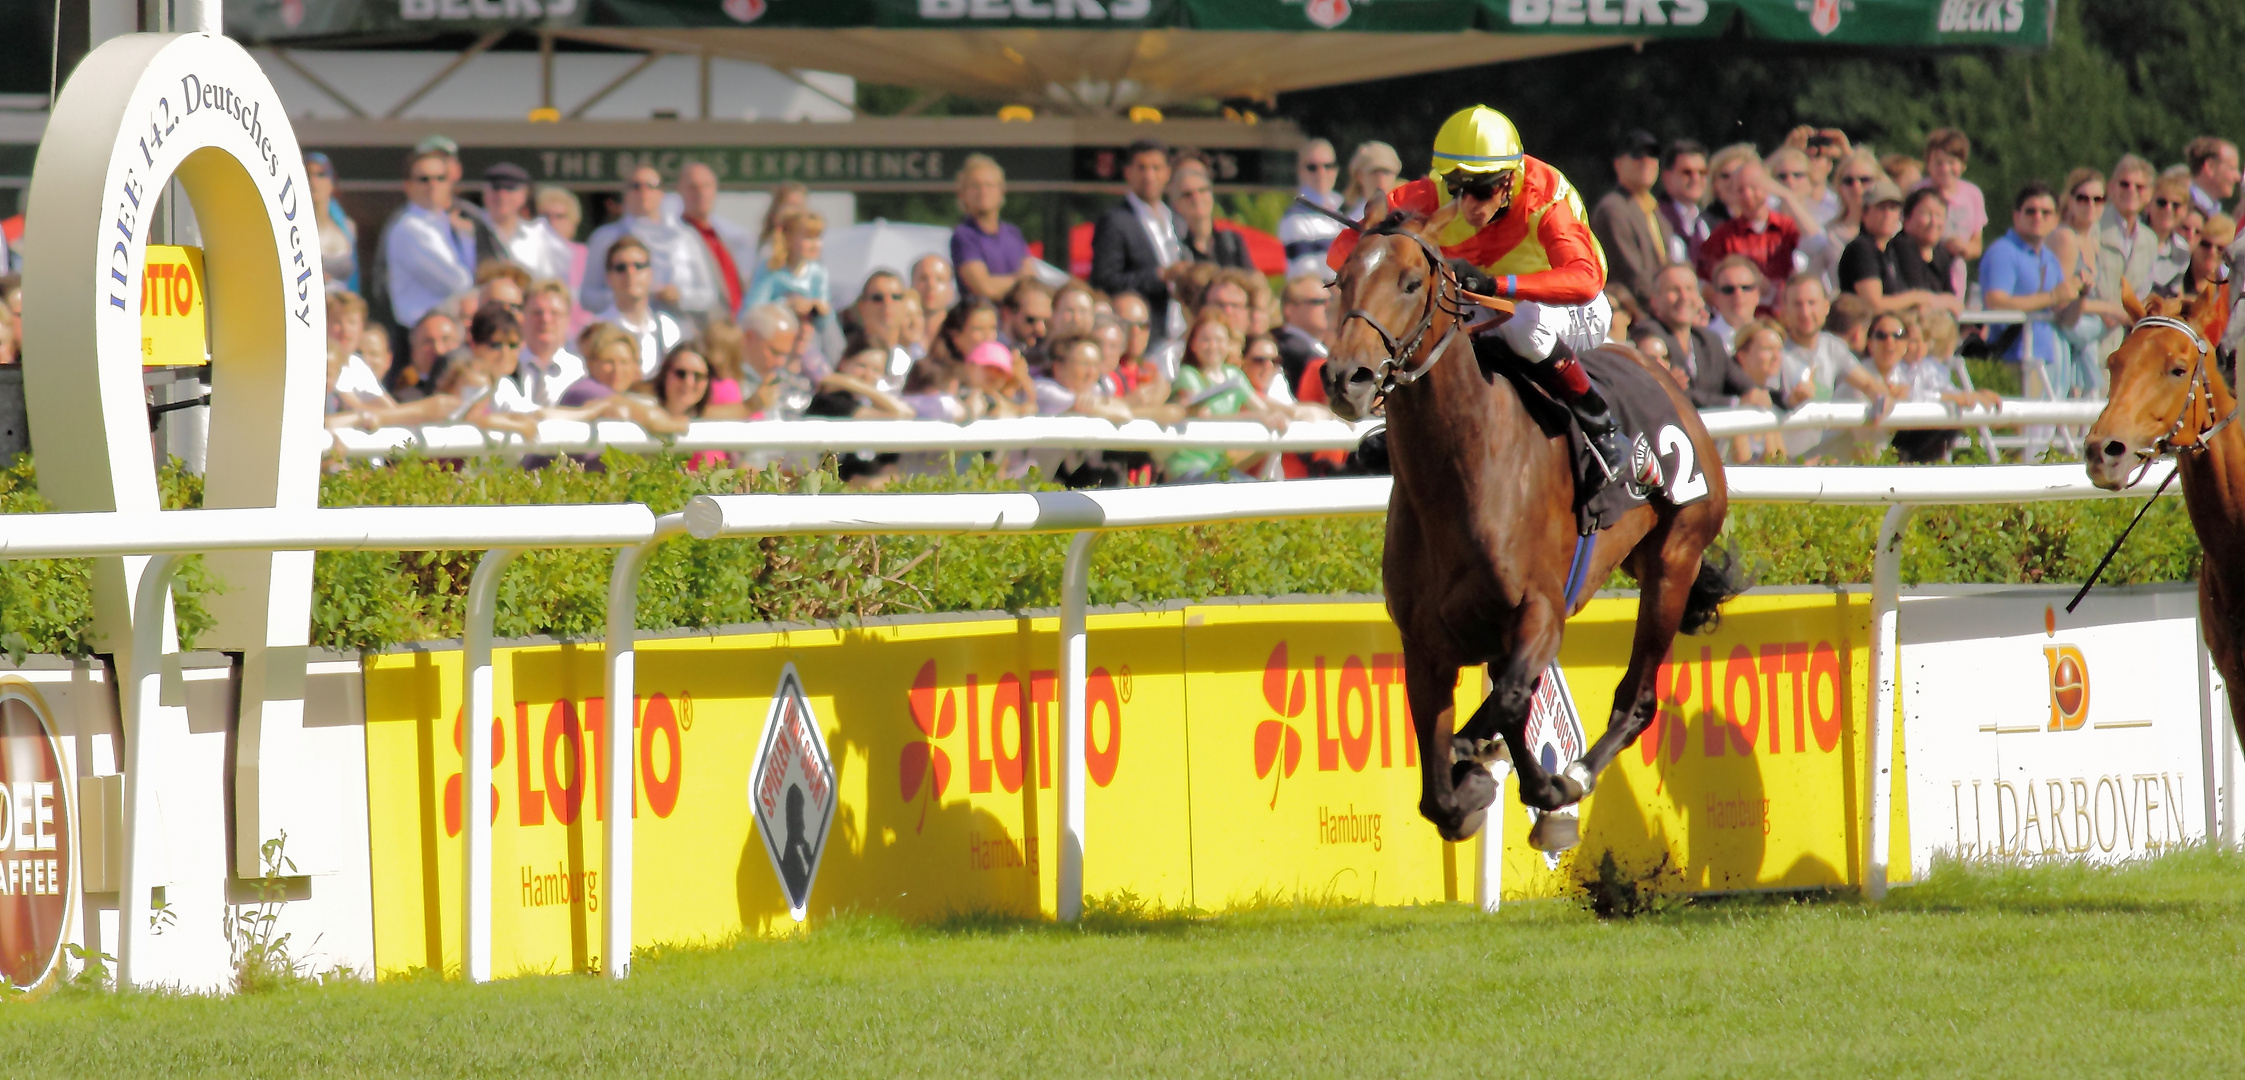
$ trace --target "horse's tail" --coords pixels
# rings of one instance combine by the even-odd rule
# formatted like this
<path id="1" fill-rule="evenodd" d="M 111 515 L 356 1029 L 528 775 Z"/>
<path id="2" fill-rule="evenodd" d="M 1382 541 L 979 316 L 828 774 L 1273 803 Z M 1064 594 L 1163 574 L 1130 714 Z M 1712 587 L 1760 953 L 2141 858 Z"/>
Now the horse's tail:
<path id="1" fill-rule="evenodd" d="M 1725 547 L 1711 547 L 1703 552 L 1698 573 L 1690 588 L 1680 626 L 1682 633 L 1697 634 L 1712 631 L 1719 625 L 1722 605 L 1751 588 L 1756 583 L 1735 544 Z"/>

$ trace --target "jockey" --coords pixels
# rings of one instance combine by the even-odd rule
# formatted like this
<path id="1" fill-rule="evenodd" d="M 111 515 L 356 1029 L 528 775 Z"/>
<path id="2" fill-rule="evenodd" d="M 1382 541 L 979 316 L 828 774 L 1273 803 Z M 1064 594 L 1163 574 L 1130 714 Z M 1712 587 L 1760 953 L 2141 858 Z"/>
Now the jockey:
<path id="1" fill-rule="evenodd" d="M 1605 342 L 1612 314 L 1605 296 L 1606 259 L 1589 226 L 1580 194 L 1557 169 L 1524 153 L 1515 126 L 1499 111 L 1478 105 L 1453 113 L 1436 134 L 1429 177 L 1399 186 L 1389 194 L 1388 209 L 1427 216 L 1454 201 L 1460 211 L 1435 238 L 1442 253 L 1461 274 L 1474 298 L 1514 301 L 1513 314 L 1493 334 L 1521 358 L 1534 382 L 1571 410 L 1591 444 L 1603 473 L 1584 477 L 1594 491 L 1624 473 L 1626 465 L 1613 416 L 1576 356 Z M 1331 248 L 1328 263 L 1337 270 L 1355 247 L 1357 233 L 1344 233 Z M 1377 224 L 1369 212 L 1365 225 Z"/>

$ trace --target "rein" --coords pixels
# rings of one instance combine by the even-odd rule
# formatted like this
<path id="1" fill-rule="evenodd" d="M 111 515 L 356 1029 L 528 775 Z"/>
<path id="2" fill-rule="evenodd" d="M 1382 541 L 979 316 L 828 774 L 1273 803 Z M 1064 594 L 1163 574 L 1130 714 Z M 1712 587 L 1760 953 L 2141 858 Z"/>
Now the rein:
<path id="1" fill-rule="evenodd" d="M 1388 353 L 1375 370 L 1379 381 L 1374 397 L 1375 404 L 1393 392 L 1423 378 L 1454 342 L 1466 317 L 1460 283 L 1431 242 L 1418 233 L 1405 230 L 1374 231 L 1378 234 L 1408 236 L 1419 245 L 1435 275 L 1422 314 L 1406 338 L 1393 333 L 1365 308 L 1353 308 L 1343 316 L 1342 326 L 1351 320 L 1362 320 L 1379 335 Z M 1410 359 L 1426 336 L 1438 311 L 1453 316 L 1450 326 L 1414 368 Z"/>

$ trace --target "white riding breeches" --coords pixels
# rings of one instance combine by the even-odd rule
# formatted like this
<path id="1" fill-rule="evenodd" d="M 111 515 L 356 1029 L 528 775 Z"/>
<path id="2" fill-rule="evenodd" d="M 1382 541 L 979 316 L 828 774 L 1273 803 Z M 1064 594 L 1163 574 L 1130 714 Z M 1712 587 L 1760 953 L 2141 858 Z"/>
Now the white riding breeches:
<path id="1" fill-rule="evenodd" d="M 1532 301 L 1518 302 L 1511 317 L 1495 329 L 1518 356 L 1533 361 L 1549 359 L 1556 342 L 1564 341 L 1577 352 L 1586 352 L 1605 343 L 1611 324 L 1611 308 L 1603 293 L 1581 305 L 1549 305 Z"/>

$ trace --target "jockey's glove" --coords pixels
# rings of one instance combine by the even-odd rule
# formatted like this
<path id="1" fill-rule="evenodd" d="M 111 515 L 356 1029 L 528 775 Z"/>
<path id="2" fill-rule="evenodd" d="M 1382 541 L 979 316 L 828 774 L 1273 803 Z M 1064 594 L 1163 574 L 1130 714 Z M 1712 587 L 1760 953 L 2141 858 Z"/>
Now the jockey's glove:
<path id="1" fill-rule="evenodd" d="M 1446 261 L 1448 267 L 1456 277 L 1460 286 L 1467 291 L 1486 296 L 1494 294 L 1496 286 L 1493 278 L 1463 258 L 1451 258 Z"/>

